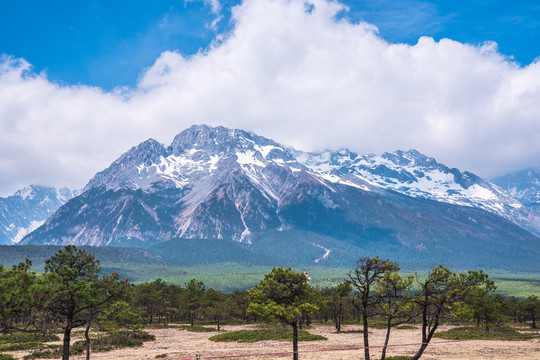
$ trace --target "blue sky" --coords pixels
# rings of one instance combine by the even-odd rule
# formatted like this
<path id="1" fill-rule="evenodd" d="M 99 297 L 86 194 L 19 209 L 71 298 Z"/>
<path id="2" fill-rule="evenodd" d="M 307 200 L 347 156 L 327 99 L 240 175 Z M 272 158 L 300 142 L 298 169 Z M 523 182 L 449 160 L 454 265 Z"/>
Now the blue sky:
<path id="1" fill-rule="evenodd" d="M 218 15 L 204 1 L 162 0 L 143 0 L 117 1 L 95 0 L 81 1 L 65 0 L 61 1 L 19 0 L 0 2 L 0 52 L 25 59 L 33 65 L 36 72 L 46 71 L 49 79 L 60 83 L 94 85 L 108 90 L 118 86 L 134 86 L 141 72 L 152 64 L 163 51 L 172 49 L 188 56 L 208 46 L 215 36 L 230 29 L 230 7 L 239 4 L 238 0 L 221 0 L 219 14 L 222 18 L 214 28 L 210 26 Z M 364 20 L 377 26 L 383 38 L 392 43 L 402 42 L 414 45 L 420 36 L 430 36 L 436 39 L 449 38 L 465 43 L 480 44 L 486 41 L 496 41 L 500 52 L 525 66 L 540 55 L 540 2 L 524 0 L 518 1 L 488 0 L 454 1 L 444 0 L 343 0 L 350 10 L 339 14 L 353 22 Z"/>
<path id="2" fill-rule="evenodd" d="M 413 148 L 447 165 L 489 178 L 540 164 L 540 60 L 540 1 L 356 0 L 112 0 L 59 1 L 0 1 L 0 175 L 0 194 L 8 194 L 30 184 L 79 188 L 129 148 L 151 137 L 167 145 L 177 133 L 194 124 L 221 125 L 255 132 L 289 146 L 308 151 L 345 148 L 360 153 L 379 153 Z"/>

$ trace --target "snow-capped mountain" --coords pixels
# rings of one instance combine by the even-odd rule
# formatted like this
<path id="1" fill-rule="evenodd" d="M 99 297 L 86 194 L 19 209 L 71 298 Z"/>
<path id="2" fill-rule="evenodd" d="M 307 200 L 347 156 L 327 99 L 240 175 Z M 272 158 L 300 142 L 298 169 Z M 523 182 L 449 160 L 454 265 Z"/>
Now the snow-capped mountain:
<path id="1" fill-rule="evenodd" d="M 434 158 L 426 156 L 413 149 L 406 151 L 397 151 L 380 155 L 359 155 L 345 149 L 340 151 L 328 151 L 321 153 L 299 153 L 299 160 L 309 168 L 319 173 L 326 174 L 329 179 L 340 179 L 345 174 L 353 174 L 365 181 L 414 197 L 419 197 L 459 205 L 476 207 L 502 215 L 507 215 L 513 210 L 521 207 L 520 203 L 493 184 L 469 172 L 462 172 L 455 168 L 451 169 L 437 162 Z"/>
<path id="2" fill-rule="evenodd" d="M 493 180 L 493 182 L 503 188 L 506 192 L 526 206 L 533 205 L 540 205 L 540 166 L 508 174 Z"/>
<path id="3" fill-rule="evenodd" d="M 297 159 L 311 170 L 324 175 L 329 181 L 343 181 L 344 177 L 374 184 L 412 197 L 423 198 L 458 205 L 476 207 L 504 217 L 532 232 L 540 235 L 540 225 L 531 218 L 528 210 L 521 201 L 523 197 L 514 197 L 517 191 L 515 187 L 510 192 L 472 173 L 448 167 L 438 162 L 433 158 L 422 154 L 413 149 L 405 152 L 400 150 L 380 155 L 359 155 L 346 149 L 338 151 L 328 151 L 317 153 L 296 152 Z M 527 196 L 534 192 L 534 179 L 530 179 L 521 187 L 521 193 Z M 539 196 L 540 190 L 535 193 Z"/>
<path id="4" fill-rule="evenodd" d="M 378 156 L 360 156 L 347 150 L 314 154 L 297 151 L 255 134 L 239 130 L 201 125 L 192 127 L 178 134 L 169 147 L 150 139 L 131 149 L 88 182 L 83 193 L 65 204 L 38 229 L 24 238 L 23 244 L 135 245 L 143 246 L 176 238 L 193 239 L 228 239 L 255 249 L 270 237 L 274 244 L 285 239 L 296 244 L 302 238 L 303 253 L 313 254 L 312 261 L 325 262 L 338 256 L 351 256 L 351 249 L 390 249 L 401 252 L 462 251 L 470 247 L 485 252 L 506 250 L 510 257 L 540 255 L 540 239 L 501 217 L 510 218 L 510 213 L 521 205 L 496 186 L 470 173 L 450 169 L 415 151 L 388 153 Z"/>
<path id="5" fill-rule="evenodd" d="M 25 236 L 37 228 L 61 206 L 80 192 L 73 192 L 66 188 L 57 189 L 49 187 L 35 185 L 31 185 L 17 191 L 14 195 L 4 198 L 0 197 L 0 244 L 7 245 L 16 244 Z"/>
<path id="6" fill-rule="evenodd" d="M 540 167 L 535 167 L 512 173 L 506 175 L 495 179 L 493 181 L 513 197 L 518 200 L 524 205 L 523 216 L 527 218 L 527 224 L 523 227 L 530 229 L 526 226 L 532 224 L 534 231 L 537 235 L 540 235 Z"/>

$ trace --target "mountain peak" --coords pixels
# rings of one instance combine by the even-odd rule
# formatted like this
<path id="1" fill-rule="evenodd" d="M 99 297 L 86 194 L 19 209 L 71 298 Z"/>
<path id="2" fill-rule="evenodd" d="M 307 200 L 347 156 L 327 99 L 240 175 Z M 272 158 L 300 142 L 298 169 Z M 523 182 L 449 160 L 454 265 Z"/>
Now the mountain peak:
<path id="1" fill-rule="evenodd" d="M 37 185 L 30 185 L 16 191 L 14 195 L 15 196 L 19 197 L 23 200 L 30 199 L 32 199 L 36 192 L 38 190 L 44 187 Z"/>
<path id="2" fill-rule="evenodd" d="M 538 166 L 515 172 L 493 179 L 493 182 L 503 188 L 511 195 L 522 202 L 525 205 L 536 205 L 540 204 L 540 166 Z"/>
<path id="3" fill-rule="evenodd" d="M 159 162 L 162 156 L 168 156 L 168 151 L 164 145 L 154 139 L 150 138 L 133 147 L 116 160 L 106 169 L 98 173 L 88 182 L 83 191 L 86 191 L 92 188 L 102 186 L 109 187 L 115 187 L 121 184 L 132 183 L 133 178 L 137 178 L 138 167 L 142 165 L 150 166 L 151 164 Z"/>
<path id="4" fill-rule="evenodd" d="M 231 153 L 240 150 L 256 150 L 256 146 L 272 146 L 282 148 L 281 145 L 267 138 L 243 130 L 226 128 L 222 126 L 212 127 L 204 124 L 202 125 L 195 125 L 183 131 L 175 137 L 171 145 L 172 150 L 174 155 L 178 155 L 187 150 L 202 150 L 214 154 Z"/>

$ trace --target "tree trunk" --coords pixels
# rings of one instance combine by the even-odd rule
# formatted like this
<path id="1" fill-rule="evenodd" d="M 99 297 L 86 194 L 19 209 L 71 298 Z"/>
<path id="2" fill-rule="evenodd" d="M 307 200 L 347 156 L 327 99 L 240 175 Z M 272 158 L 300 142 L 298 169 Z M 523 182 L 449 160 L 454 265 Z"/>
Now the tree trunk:
<path id="1" fill-rule="evenodd" d="M 90 360 L 90 355 L 91 347 L 89 335 L 89 332 L 91 324 L 90 321 L 87 326 L 85 331 L 86 347 L 86 360 Z"/>
<path id="2" fill-rule="evenodd" d="M 298 360 L 298 322 L 296 321 L 294 321 L 292 325 L 293 329 L 293 360 Z"/>
<path id="3" fill-rule="evenodd" d="M 63 353 L 62 360 L 69 360 L 70 353 L 70 349 L 71 331 L 72 330 L 71 325 L 71 321 L 68 321 L 68 324 L 64 330 L 63 347 Z"/>
<path id="4" fill-rule="evenodd" d="M 343 314 L 342 305 L 341 301 L 340 300 L 338 313 L 337 318 L 337 331 L 340 332 L 341 330 L 342 312 Z"/>
<path id="5" fill-rule="evenodd" d="M 389 341 L 391 328 L 391 319 L 388 319 L 387 324 L 387 330 L 385 339 L 384 346 L 382 349 L 381 360 L 385 360 L 386 352 Z"/>
<path id="6" fill-rule="evenodd" d="M 220 327 L 220 320 L 218 317 L 217 322 L 217 329 L 219 332 L 221 328 Z"/>
<path id="7" fill-rule="evenodd" d="M 363 313 L 362 311 L 363 323 L 363 334 L 364 344 L 365 360 L 370 360 L 369 343 L 368 324 L 368 320 L 367 311 L 364 307 Z"/>
<path id="8" fill-rule="evenodd" d="M 438 326 L 438 321 L 436 321 L 433 327 L 430 331 L 426 338 L 426 334 L 424 325 L 423 328 L 422 344 L 420 348 L 417 352 L 411 359 L 412 360 L 417 360 L 420 358 L 427 347 L 434 333 Z"/>
<path id="9" fill-rule="evenodd" d="M 534 311 L 534 308 L 531 312 L 532 320 L 532 326 L 531 324 L 532 329 L 536 329 L 537 328 L 536 323 L 536 311 Z"/>

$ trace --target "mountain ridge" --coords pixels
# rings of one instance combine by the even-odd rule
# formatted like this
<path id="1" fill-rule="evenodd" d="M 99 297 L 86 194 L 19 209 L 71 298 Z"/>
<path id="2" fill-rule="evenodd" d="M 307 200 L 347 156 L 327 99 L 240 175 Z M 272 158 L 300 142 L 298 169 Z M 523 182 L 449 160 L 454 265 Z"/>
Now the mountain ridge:
<path id="1" fill-rule="evenodd" d="M 449 168 L 414 150 L 374 155 L 359 155 L 346 149 L 316 153 L 299 151 L 247 131 L 197 125 L 183 131 L 167 146 L 150 139 L 130 149 L 88 182 L 82 194 L 66 203 L 38 229 L 24 238 L 23 244 L 51 243 L 58 244 L 115 245 L 157 243 L 176 238 L 205 238 L 228 239 L 254 247 L 266 233 L 274 231 L 285 233 L 289 230 L 314 231 L 334 239 L 336 246 L 352 247 L 373 241 L 403 249 L 422 251 L 431 247 L 451 247 L 451 239 L 464 246 L 484 246 L 493 239 L 499 248 L 511 248 L 510 243 L 525 257 L 537 254 L 526 250 L 538 244 L 540 239 L 510 222 L 522 206 L 496 186 L 473 174 Z M 326 259 L 314 258 L 322 262 L 331 261 L 336 254 L 322 244 L 313 243 L 312 247 L 330 252 Z"/>
<path id="2" fill-rule="evenodd" d="M 73 191 L 67 188 L 62 188 L 58 189 L 39 185 L 30 185 L 16 191 L 13 195 L 5 197 L 0 197 L 0 245 L 7 245 L 19 243 L 25 236 L 37 228 L 61 206 L 74 196 L 78 195 L 80 191 Z"/>

